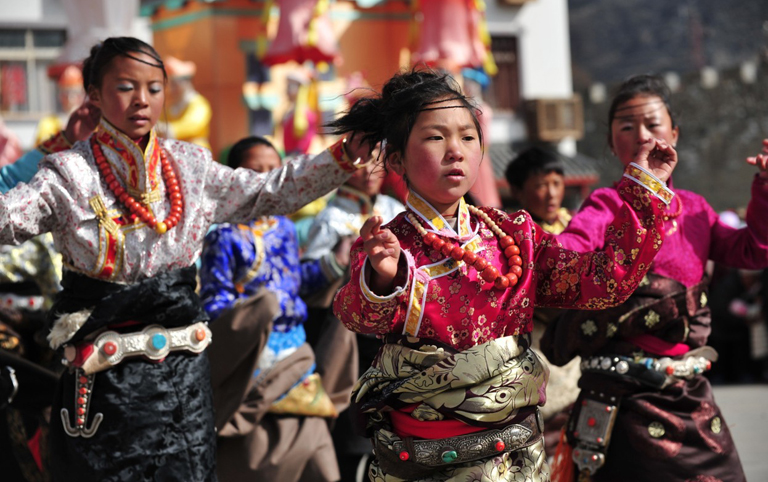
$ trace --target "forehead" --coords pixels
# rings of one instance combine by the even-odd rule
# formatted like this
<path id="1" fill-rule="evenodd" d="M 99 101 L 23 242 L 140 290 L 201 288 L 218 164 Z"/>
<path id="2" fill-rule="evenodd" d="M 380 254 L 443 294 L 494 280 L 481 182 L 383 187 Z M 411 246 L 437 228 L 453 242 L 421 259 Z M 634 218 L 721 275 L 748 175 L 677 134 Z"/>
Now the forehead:
<path id="1" fill-rule="evenodd" d="M 416 126 L 424 128 L 430 126 L 444 125 L 452 123 L 457 123 L 462 126 L 469 126 L 474 127 L 474 121 L 470 111 L 460 100 L 447 100 L 442 102 L 438 101 L 427 105 L 419 114 L 416 121 Z"/>
<path id="2" fill-rule="evenodd" d="M 163 81 L 163 70 L 157 65 L 157 61 L 149 55 L 138 52 L 131 52 L 130 55 L 137 58 L 135 59 L 121 55 L 114 57 L 110 62 L 104 74 L 105 77 L 131 78 L 140 77 Z"/>
<path id="3" fill-rule="evenodd" d="M 268 161 L 274 160 L 276 162 L 280 163 L 280 157 L 278 153 L 272 148 L 268 146 L 261 144 L 257 144 L 249 149 L 248 152 L 249 157 L 255 159 L 257 158 L 261 160 Z"/>
<path id="4" fill-rule="evenodd" d="M 618 105 L 614 113 L 614 121 L 626 121 L 641 117 L 663 116 L 668 114 L 666 106 L 660 97 L 653 95 L 636 96 Z"/>
<path id="5" fill-rule="evenodd" d="M 544 171 L 534 172 L 529 175 L 526 179 L 524 183 L 524 187 L 528 185 L 534 185 L 542 183 L 550 182 L 559 181 L 563 180 L 564 176 L 558 172 L 553 170 L 548 171 Z"/>

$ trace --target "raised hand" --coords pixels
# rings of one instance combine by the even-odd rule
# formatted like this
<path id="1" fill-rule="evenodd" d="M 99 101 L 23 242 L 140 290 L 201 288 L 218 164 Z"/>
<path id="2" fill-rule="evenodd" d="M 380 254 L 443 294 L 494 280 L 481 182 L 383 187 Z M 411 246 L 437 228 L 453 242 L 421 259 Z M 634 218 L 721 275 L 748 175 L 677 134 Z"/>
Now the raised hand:
<path id="1" fill-rule="evenodd" d="M 373 271 L 368 282 L 370 288 L 377 294 L 390 294 L 393 288 L 393 281 L 397 273 L 401 249 L 397 237 L 387 228 L 382 229 L 381 225 L 383 220 L 381 216 L 371 216 L 361 228 L 360 235 L 363 241 L 363 247 L 367 255 Z"/>
<path id="2" fill-rule="evenodd" d="M 100 109 L 90 102 L 90 100 L 87 100 L 71 114 L 65 127 L 64 134 L 68 141 L 72 143 L 85 139 L 97 128 L 101 115 Z"/>
<path id="3" fill-rule="evenodd" d="M 764 139 L 763 144 L 762 153 L 758 154 L 753 157 L 749 157 L 746 159 L 747 163 L 757 166 L 761 171 L 759 176 L 765 179 L 768 179 L 768 139 Z"/>
<path id="4" fill-rule="evenodd" d="M 633 161 L 634 162 L 652 173 L 658 178 L 665 182 L 669 179 L 678 161 L 676 150 L 664 140 L 652 138 L 644 141 L 639 141 L 640 148 Z"/>

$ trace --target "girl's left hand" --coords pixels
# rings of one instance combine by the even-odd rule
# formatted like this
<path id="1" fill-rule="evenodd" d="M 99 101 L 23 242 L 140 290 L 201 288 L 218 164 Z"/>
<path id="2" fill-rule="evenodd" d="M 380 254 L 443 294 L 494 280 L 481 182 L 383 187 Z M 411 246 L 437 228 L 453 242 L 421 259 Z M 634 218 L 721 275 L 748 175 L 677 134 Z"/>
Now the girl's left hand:
<path id="1" fill-rule="evenodd" d="M 675 149 L 664 140 L 652 138 L 644 141 L 639 141 L 640 148 L 633 162 L 648 170 L 663 182 L 667 182 L 678 162 L 678 158 Z"/>
<path id="2" fill-rule="evenodd" d="M 747 163 L 757 166 L 761 170 L 760 175 L 763 179 L 768 179 L 768 139 L 764 139 L 762 153 L 757 155 L 753 157 L 749 157 L 746 159 Z"/>

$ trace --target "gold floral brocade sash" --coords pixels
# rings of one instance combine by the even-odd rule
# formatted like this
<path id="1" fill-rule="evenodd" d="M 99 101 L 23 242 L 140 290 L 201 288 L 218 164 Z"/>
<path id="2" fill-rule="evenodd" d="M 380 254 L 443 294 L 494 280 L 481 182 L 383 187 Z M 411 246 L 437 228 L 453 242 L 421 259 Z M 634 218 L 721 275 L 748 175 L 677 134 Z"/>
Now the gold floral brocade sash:
<path id="1" fill-rule="evenodd" d="M 411 416 L 420 421 L 430 421 L 454 418 L 473 425 L 493 427 L 513 422 L 521 409 L 534 407 L 545 401 L 545 392 L 549 371 L 533 351 L 519 345 L 517 335 L 501 338 L 458 352 L 428 344 L 421 344 L 418 338 L 406 337 L 395 343 L 388 343 L 383 346 L 373 366 L 362 375 L 355 386 L 352 396 L 363 412 L 368 413 L 387 408 L 393 409 L 418 403 Z"/>

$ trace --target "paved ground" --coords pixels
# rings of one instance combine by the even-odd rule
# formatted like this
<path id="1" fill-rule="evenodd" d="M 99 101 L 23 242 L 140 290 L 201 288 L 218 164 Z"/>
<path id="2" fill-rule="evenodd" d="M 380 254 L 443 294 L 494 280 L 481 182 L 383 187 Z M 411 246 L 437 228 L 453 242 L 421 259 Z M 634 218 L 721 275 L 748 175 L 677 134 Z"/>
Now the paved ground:
<path id="1" fill-rule="evenodd" d="M 720 407 L 733 435 L 747 478 L 747 482 L 768 482 L 768 452 L 765 447 L 768 442 L 768 384 L 754 385 L 714 386 L 714 398 Z"/>

